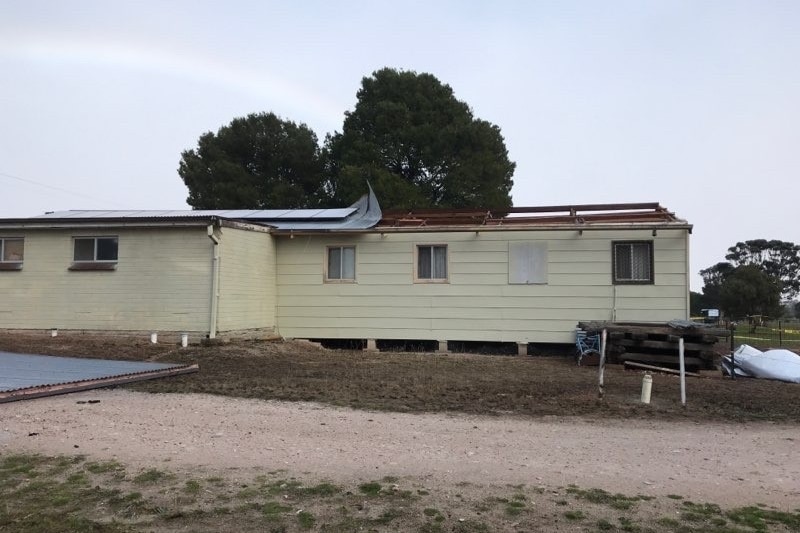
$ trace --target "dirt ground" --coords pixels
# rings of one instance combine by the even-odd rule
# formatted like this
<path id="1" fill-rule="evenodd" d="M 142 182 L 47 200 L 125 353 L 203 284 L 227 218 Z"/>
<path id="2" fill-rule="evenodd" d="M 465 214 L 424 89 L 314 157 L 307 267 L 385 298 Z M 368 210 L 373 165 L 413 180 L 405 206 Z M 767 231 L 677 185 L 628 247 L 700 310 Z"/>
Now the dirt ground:
<path id="1" fill-rule="evenodd" d="M 113 460 L 140 468 L 161 464 L 180 472 L 228 477 L 245 476 L 254 471 L 284 471 L 304 479 L 353 485 L 383 479 L 437 491 L 439 508 L 448 508 L 455 493 L 489 494 L 498 487 L 527 486 L 557 493 L 571 484 L 618 493 L 662 497 L 669 495 L 728 506 L 762 504 L 793 511 L 800 501 L 800 464 L 796 461 L 800 430 L 800 405 L 797 385 L 755 380 L 723 380 L 716 374 L 688 381 L 689 406 L 680 406 L 677 378 L 654 375 L 654 405 L 638 404 L 641 374 L 612 367 L 606 371 L 606 397 L 597 401 L 596 368 L 575 367 L 567 358 L 348 352 L 322 350 L 299 343 L 245 343 L 185 348 L 110 338 L 62 339 L 0 336 L 0 350 L 129 359 L 200 363 L 201 373 L 131 386 L 0 405 L 0 453 L 84 454 L 96 460 Z"/>
<path id="2" fill-rule="evenodd" d="M 360 351 L 322 350 L 301 342 L 243 342 L 209 346 L 192 345 L 186 349 L 166 344 L 151 345 L 147 338 L 133 340 L 113 337 L 51 337 L 0 334 L 0 351 L 183 363 L 199 363 L 201 373 L 131 385 L 129 389 L 149 392 L 202 393 L 272 400 L 311 401 L 363 409 L 399 412 L 445 412 L 533 417 L 558 416 L 659 420 L 799 422 L 798 384 L 749 379 L 730 380 L 713 371 L 705 372 L 706 378 L 687 378 L 688 406 L 681 406 L 678 377 L 654 373 L 652 404 L 644 407 L 639 401 L 643 371 L 624 371 L 620 365 L 608 365 L 605 374 L 605 399 L 598 402 L 597 367 L 577 367 L 569 356 L 519 357 L 464 354 L 400 353 L 368 353 Z"/>
<path id="3" fill-rule="evenodd" d="M 319 404 L 240 399 L 198 394 L 150 394 L 124 390 L 101 390 L 91 392 L 4 404 L 0 441 L 3 450 L 39 452 L 48 455 L 79 453 L 141 467 L 167 462 L 180 469 L 228 470 L 257 467 L 263 470 L 283 470 L 349 483 L 391 476 L 424 480 L 429 486 L 455 485 L 459 483 L 528 484 L 561 487 L 571 484 L 627 494 L 665 495 L 679 494 L 692 500 L 739 506 L 756 501 L 783 507 L 800 503 L 800 464 L 795 459 L 800 432 L 796 426 L 761 423 L 732 424 L 634 420 L 593 420 L 553 417 L 535 419 L 478 415 L 387 413 L 332 407 Z"/>

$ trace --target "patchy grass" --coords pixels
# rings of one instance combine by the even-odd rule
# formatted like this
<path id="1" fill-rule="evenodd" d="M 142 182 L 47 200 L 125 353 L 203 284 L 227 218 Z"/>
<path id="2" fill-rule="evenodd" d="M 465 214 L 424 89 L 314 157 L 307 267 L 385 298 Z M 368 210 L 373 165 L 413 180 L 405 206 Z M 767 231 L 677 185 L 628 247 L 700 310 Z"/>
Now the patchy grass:
<path id="1" fill-rule="evenodd" d="M 506 514 L 510 516 L 516 516 L 522 513 L 525 508 L 525 502 L 517 500 L 513 500 L 506 503 L 505 510 Z"/>
<path id="2" fill-rule="evenodd" d="M 268 517 L 272 518 L 287 513 L 291 511 L 291 507 L 283 505 L 278 502 L 272 501 L 268 501 L 263 505 L 261 509 L 263 514 Z"/>
<path id="3" fill-rule="evenodd" d="M 183 491 L 188 494 L 195 495 L 199 493 L 201 489 L 201 483 L 196 480 L 192 479 L 186 481 L 184 486 Z"/>
<path id="4" fill-rule="evenodd" d="M 795 512 L 787 512 L 755 506 L 748 506 L 728 511 L 724 515 L 736 524 L 748 527 L 758 531 L 768 531 L 771 525 L 783 525 L 790 531 L 800 531 L 800 509 L 796 509 Z"/>
<path id="5" fill-rule="evenodd" d="M 377 496 L 381 492 L 382 488 L 381 484 L 373 481 L 369 483 L 361 484 L 359 487 L 359 491 L 364 494 L 370 496 Z"/>
<path id="6" fill-rule="evenodd" d="M 90 462 L 86 464 L 86 470 L 93 474 L 110 473 L 119 474 L 124 476 L 125 470 L 121 464 L 112 460 L 113 461 L 95 462 Z"/>
<path id="7" fill-rule="evenodd" d="M 297 515 L 298 523 L 302 529 L 310 529 L 314 527 L 316 520 L 314 516 L 310 513 L 306 511 L 300 511 Z"/>
<path id="8" fill-rule="evenodd" d="M 167 477 L 167 473 L 163 471 L 153 468 L 151 468 L 142 472 L 133 478 L 134 483 L 141 484 L 153 484 L 157 483 L 161 481 Z"/>
<path id="9" fill-rule="evenodd" d="M 573 511 L 567 511 L 563 513 L 566 519 L 572 521 L 576 521 L 581 520 L 585 518 L 583 511 L 579 510 Z"/>
<path id="10" fill-rule="evenodd" d="M 392 490 L 384 489 L 385 478 L 345 487 L 323 481 L 307 482 L 279 472 L 246 476 L 240 470 L 213 477 L 195 477 L 149 468 L 134 476 L 119 476 L 125 465 L 87 462 L 83 458 L 47 457 L 36 455 L 0 455 L 0 532 L 31 533 L 64 533 L 73 532 L 110 533 L 196 531 L 286 532 L 415 531 L 420 533 L 571 530 L 670 533 L 747 533 L 800 531 L 800 510 L 787 511 L 756 504 L 728 510 L 714 504 L 675 500 L 667 496 L 657 498 L 623 495 L 572 486 L 565 489 L 541 491 L 536 487 L 514 486 L 514 492 L 508 495 L 508 488 L 466 484 L 437 489 L 423 489 L 408 479 L 392 478 Z M 618 516 L 620 503 L 635 504 L 625 509 L 625 516 Z M 572 497 L 568 501 L 563 498 L 564 491 Z"/>
<path id="11" fill-rule="evenodd" d="M 646 496 L 634 496 L 632 497 L 621 494 L 613 494 L 601 489 L 593 488 L 587 490 L 572 486 L 567 488 L 567 493 L 571 494 L 577 498 L 596 504 L 607 505 L 614 509 L 623 510 L 627 510 L 634 506 L 638 501 L 646 501 L 653 498 Z"/>

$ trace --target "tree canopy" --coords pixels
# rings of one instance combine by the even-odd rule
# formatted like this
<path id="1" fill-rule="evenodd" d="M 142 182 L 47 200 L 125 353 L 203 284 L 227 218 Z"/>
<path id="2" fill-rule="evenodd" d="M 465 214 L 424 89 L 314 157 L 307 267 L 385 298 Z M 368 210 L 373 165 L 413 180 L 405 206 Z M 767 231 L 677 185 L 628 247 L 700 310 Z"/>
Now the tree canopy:
<path id="1" fill-rule="evenodd" d="M 720 299 L 720 292 L 722 284 L 728 276 L 735 270 L 734 266 L 727 262 L 720 262 L 699 272 L 704 281 L 704 285 L 702 295 L 703 306 L 707 308 L 718 308 L 721 306 Z"/>
<path id="2" fill-rule="evenodd" d="M 702 304 L 709 307 L 719 307 L 730 316 L 736 317 L 751 314 L 778 316 L 782 313 L 781 298 L 790 299 L 800 291 L 800 246 L 790 242 L 759 239 L 740 242 L 729 248 L 726 256 L 727 262 L 720 262 L 699 272 L 704 281 Z"/>
<path id="3" fill-rule="evenodd" d="M 188 204 L 195 209 L 253 209 L 314 207 L 326 200 L 323 189 L 323 163 L 317 137 L 306 125 L 284 120 L 272 113 L 258 113 L 235 119 L 228 125 L 220 128 L 217 133 L 207 132 L 200 137 L 197 148 L 183 152 L 178 172 L 189 190 Z"/>
<path id="4" fill-rule="evenodd" d="M 758 267 L 768 276 L 779 282 L 783 296 L 787 298 L 791 298 L 800 293 L 800 246 L 787 241 L 758 239 L 739 242 L 729 248 L 726 258 L 734 266 L 754 265 Z"/>
<path id="5" fill-rule="evenodd" d="M 347 205 L 358 199 L 365 191 L 367 180 L 371 183 L 384 208 L 467 207 L 506 208 L 511 206 L 510 192 L 515 164 L 510 161 L 500 129 L 489 122 L 475 118 L 468 105 L 455 97 L 452 89 L 430 74 L 384 68 L 363 79 L 354 110 L 346 113 L 342 131 L 326 136 L 325 146 L 320 148 L 315 134 L 308 126 L 281 119 L 272 113 L 253 114 L 236 119 L 216 132 L 201 135 L 197 148 L 183 152 L 178 172 L 189 190 L 188 204 L 197 209 L 230 208 L 287 208 Z"/>
<path id="6" fill-rule="evenodd" d="M 515 163 L 511 162 L 499 128 L 486 121 L 475 118 L 468 105 L 455 97 L 452 89 L 430 74 L 384 68 L 363 79 L 354 110 L 346 114 L 342 132 L 329 137 L 327 145 L 332 162 L 331 188 L 334 198 L 343 203 L 355 200 L 363 189 L 363 178 L 369 178 L 383 206 L 391 208 L 460 207 L 487 207 L 502 208 L 511 206 L 510 192 Z"/>
<path id="7" fill-rule="evenodd" d="M 720 302 L 722 310 L 730 317 L 742 317 L 756 315 L 779 317 L 782 313 L 782 308 L 780 302 L 780 287 L 776 281 L 755 265 L 750 264 L 737 267 L 726 278 L 720 286 Z"/>

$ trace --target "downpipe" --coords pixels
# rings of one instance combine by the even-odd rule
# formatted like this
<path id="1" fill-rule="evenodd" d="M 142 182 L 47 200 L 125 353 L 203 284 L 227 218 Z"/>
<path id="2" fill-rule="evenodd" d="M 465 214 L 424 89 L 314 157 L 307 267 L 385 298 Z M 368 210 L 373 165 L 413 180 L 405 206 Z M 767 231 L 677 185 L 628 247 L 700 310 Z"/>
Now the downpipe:
<path id="1" fill-rule="evenodd" d="M 215 232 L 215 224 L 209 224 L 207 227 L 207 234 L 213 244 L 212 267 L 212 282 L 210 308 L 210 318 L 208 339 L 216 339 L 219 296 L 219 282 L 220 260 L 220 238 Z"/>

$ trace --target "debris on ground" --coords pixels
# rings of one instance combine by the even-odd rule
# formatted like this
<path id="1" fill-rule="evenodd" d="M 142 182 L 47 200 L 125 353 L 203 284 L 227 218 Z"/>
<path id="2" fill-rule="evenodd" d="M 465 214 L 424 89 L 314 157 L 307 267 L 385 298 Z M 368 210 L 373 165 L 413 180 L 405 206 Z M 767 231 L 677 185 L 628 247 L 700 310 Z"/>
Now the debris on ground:
<path id="1" fill-rule="evenodd" d="M 732 355 L 722 356 L 721 367 L 724 374 L 730 376 L 733 371 L 736 376 L 770 379 L 794 383 L 800 383 L 800 355 L 785 349 L 771 349 L 763 352 L 744 343 Z"/>

